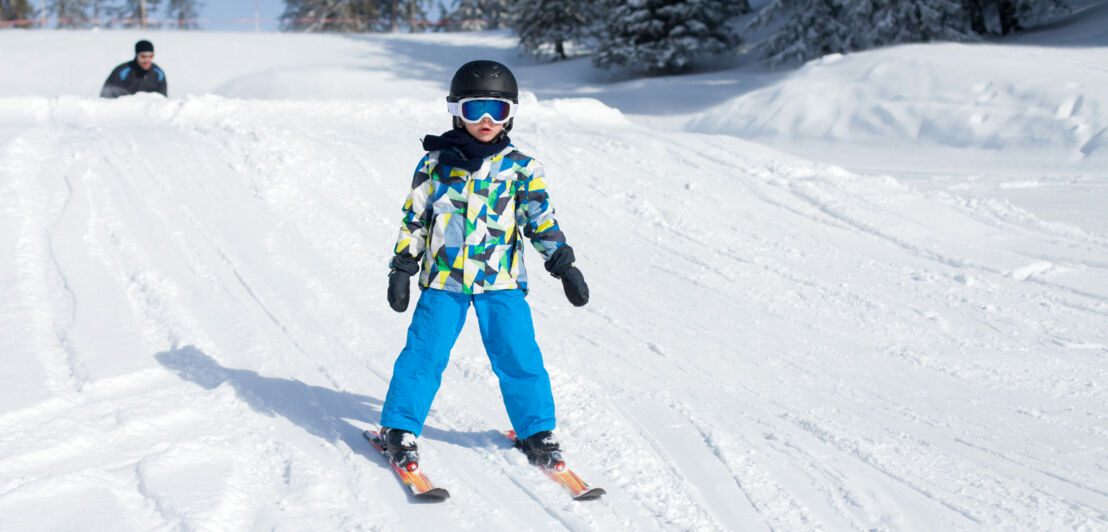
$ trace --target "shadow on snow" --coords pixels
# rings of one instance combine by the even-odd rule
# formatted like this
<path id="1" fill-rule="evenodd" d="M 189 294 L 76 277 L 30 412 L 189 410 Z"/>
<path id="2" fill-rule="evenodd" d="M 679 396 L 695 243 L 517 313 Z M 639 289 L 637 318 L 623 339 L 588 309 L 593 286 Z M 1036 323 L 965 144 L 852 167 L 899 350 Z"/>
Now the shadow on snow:
<path id="1" fill-rule="evenodd" d="M 403 70 L 395 71 L 391 65 L 378 67 L 404 79 L 439 81 L 445 98 L 451 78 L 458 67 L 473 59 L 489 59 L 508 64 L 519 81 L 520 90 L 534 92 L 539 99 L 566 98 L 593 98 L 624 113 L 661 116 L 701 111 L 778 81 L 792 71 L 772 71 L 756 63 L 736 70 L 738 64 L 756 62 L 747 55 L 729 60 L 722 59 L 703 63 L 695 72 L 679 75 L 645 76 L 616 70 L 608 71 L 592 66 L 590 57 L 584 56 L 557 62 L 542 62 L 522 53 L 519 48 L 502 48 L 469 44 L 455 44 L 445 41 L 348 35 L 353 40 L 370 41 L 383 47 L 389 57 L 396 57 Z"/>
<path id="2" fill-rule="evenodd" d="M 281 416 L 313 435 L 332 442 L 341 441 L 359 454 L 373 458 L 375 463 L 381 463 L 376 453 L 362 435 L 363 429 L 347 420 L 363 421 L 367 424 L 378 425 L 383 401 L 374 397 L 310 385 L 295 379 L 264 377 L 253 371 L 225 367 L 195 346 L 188 345 L 157 353 L 153 356 L 162 366 L 188 381 L 193 382 L 210 391 L 226 383 L 233 388 L 238 396 L 254 410 L 268 416 Z M 421 437 L 467 447 L 504 446 L 505 438 L 496 430 L 465 432 L 444 430 L 426 425 Z"/>

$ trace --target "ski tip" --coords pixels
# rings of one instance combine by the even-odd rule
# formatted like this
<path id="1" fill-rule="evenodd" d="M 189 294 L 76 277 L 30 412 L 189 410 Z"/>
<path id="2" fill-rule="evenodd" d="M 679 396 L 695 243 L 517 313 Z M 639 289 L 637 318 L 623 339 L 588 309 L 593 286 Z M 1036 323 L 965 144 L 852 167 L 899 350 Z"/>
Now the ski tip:
<path id="1" fill-rule="evenodd" d="M 430 490 L 413 496 L 418 500 L 433 502 L 437 502 L 444 501 L 450 498 L 450 492 L 444 488 L 434 488 Z"/>
<path id="2" fill-rule="evenodd" d="M 600 499 L 607 492 L 602 488 L 592 488 L 574 497 L 574 500 L 579 501 L 588 501 Z"/>

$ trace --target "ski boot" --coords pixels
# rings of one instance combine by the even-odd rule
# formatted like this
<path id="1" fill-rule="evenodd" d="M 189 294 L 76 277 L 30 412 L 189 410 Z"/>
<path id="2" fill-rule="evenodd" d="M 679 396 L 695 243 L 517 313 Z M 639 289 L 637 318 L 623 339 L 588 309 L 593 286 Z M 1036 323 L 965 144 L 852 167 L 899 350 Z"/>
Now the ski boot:
<path id="1" fill-rule="evenodd" d="M 380 436 L 390 460 L 398 467 L 412 473 L 418 470 L 419 455 L 415 435 L 411 432 L 399 429 L 391 429 L 383 426 L 380 431 Z"/>
<path id="2" fill-rule="evenodd" d="M 560 446 L 557 440 L 550 431 L 542 431 L 523 439 L 517 441 L 517 447 L 523 451 L 531 464 L 536 465 L 555 472 L 561 472 L 566 470 L 566 466 L 560 451 Z"/>

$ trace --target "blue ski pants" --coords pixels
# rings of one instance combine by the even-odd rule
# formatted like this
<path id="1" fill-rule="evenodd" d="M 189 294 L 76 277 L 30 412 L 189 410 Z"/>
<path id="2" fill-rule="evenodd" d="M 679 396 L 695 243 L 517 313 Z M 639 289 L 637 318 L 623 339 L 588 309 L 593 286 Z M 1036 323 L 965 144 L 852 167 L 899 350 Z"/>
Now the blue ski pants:
<path id="1" fill-rule="evenodd" d="M 474 307 L 479 324 L 482 340 L 493 370 L 498 378 L 503 399 L 512 427 L 521 438 L 555 427 L 555 409 L 549 377 L 544 367 L 541 352 L 536 342 L 530 309 L 521 290 L 502 290 L 468 294 L 426 288 L 421 294 L 408 329 L 406 346 L 397 358 L 381 416 L 381 425 L 420 434 L 448 363 L 450 352 L 464 324 L 470 304 Z"/>

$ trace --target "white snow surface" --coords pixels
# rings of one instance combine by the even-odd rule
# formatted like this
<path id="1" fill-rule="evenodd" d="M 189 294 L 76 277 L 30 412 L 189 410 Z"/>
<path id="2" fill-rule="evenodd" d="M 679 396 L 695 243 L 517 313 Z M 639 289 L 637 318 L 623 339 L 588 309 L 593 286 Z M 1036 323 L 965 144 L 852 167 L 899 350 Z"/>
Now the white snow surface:
<path id="1" fill-rule="evenodd" d="M 850 55 L 832 54 L 766 82 L 756 80 L 763 76 L 748 76 L 745 83 L 754 89 L 726 96 L 687 119 L 682 126 L 689 131 L 733 135 L 808 158 L 833 163 L 861 172 L 890 174 L 925 188 L 957 186 L 1008 199 L 1026 209 L 1108 234 L 1103 214 L 1108 198 L 1108 106 L 1108 2 L 1075 0 L 1075 13 L 1052 24 L 987 44 L 946 43 L 906 45 Z M 1008 192 L 1015 188 L 1036 188 L 1035 192 Z"/>
<path id="2" fill-rule="evenodd" d="M 358 36 L 157 32 L 154 39 L 172 96 L 140 95 L 113 101 L 94 98 L 109 69 L 126 58 L 139 33 L 0 31 L 0 352 L 0 530 L 1103 530 L 1108 528 L 1108 244 L 1105 52 L 1097 32 L 1057 45 L 1071 24 L 992 44 L 907 46 L 819 60 L 792 72 L 768 72 L 752 64 L 693 76 L 619 81 L 578 61 L 543 66 L 518 57 L 509 35 Z M 513 64 L 526 91 L 512 139 L 546 165 L 551 196 L 593 294 L 588 307 L 573 308 L 531 251 L 531 305 L 558 406 L 559 436 L 572 469 L 609 494 L 598 502 L 576 503 L 523 459 L 498 432 L 510 428 L 474 323 L 462 333 L 420 442 L 424 470 L 454 496 L 438 505 L 415 505 L 359 432 L 377 423 L 395 356 L 402 347 L 410 315 L 391 312 L 384 299 L 388 262 L 422 135 L 448 127 L 443 96 L 454 67 L 480 56 Z"/>

